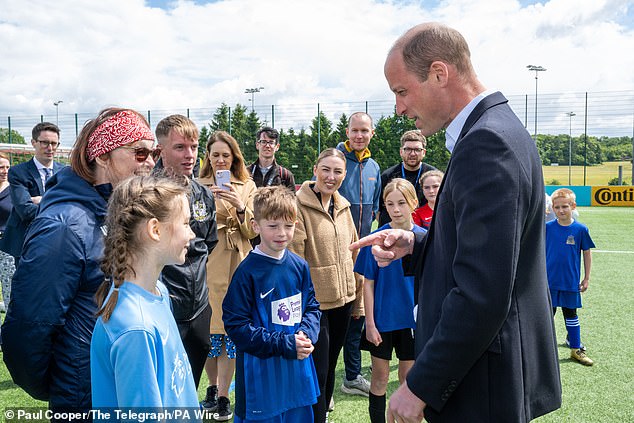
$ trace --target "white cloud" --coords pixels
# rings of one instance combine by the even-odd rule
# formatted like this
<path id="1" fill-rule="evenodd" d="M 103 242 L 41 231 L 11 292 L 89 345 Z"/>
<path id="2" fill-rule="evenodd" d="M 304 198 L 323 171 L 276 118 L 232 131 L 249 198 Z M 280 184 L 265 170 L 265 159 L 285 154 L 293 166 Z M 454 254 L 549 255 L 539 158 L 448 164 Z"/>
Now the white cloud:
<path id="1" fill-rule="evenodd" d="M 462 31 L 470 44 L 474 66 L 486 87 L 504 91 L 507 95 L 533 93 L 534 79 L 524 66 L 535 63 L 549 69 L 540 75 L 540 91 L 556 93 L 594 91 L 629 90 L 634 89 L 634 32 L 630 21 L 632 2 L 625 0 L 553 0 L 524 6 L 515 0 L 482 1 L 460 0 L 433 2 L 358 0 L 289 1 L 227 0 L 206 3 L 178 0 L 165 9 L 149 7 L 143 0 L 112 0 L 105 2 L 22 0 L 0 0 L 0 126 L 5 126 L 5 116 L 55 116 L 54 100 L 63 99 L 59 112 L 66 124 L 72 112 L 93 113 L 107 105 L 122 105 L 143 110 L 158 109 L 214 108 L 221 103 L 251 105 L 244 88 L 265 86 L 255 97 L 255 104 L 310 104 L 392 99 L 383 76 L 383 60 L 393 41 L 411 25 L 428 20 L 442 21 Z"/>

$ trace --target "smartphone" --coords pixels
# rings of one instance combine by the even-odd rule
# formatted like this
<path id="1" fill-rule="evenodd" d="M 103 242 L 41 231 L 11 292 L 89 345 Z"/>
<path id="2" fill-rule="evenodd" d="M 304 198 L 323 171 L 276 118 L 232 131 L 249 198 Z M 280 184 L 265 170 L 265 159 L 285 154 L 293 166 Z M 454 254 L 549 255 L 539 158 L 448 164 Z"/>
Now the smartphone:
<path id="1" fill-rule="evenodd" d="M 223 190 L 229 191 L 230 189 L 229 187 L 224 185 L 226 183 L 230 183 L 230 177 L 231 173 L 230 170 L 219 170 L 217 171 L 216 172 L 216 185 Z"/>

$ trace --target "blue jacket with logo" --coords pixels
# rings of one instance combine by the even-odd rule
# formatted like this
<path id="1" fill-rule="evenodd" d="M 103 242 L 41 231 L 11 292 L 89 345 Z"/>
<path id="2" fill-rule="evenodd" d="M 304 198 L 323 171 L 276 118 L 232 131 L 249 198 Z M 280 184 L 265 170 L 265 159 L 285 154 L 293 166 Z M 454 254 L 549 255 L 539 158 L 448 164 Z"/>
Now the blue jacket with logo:
<path id="1" fill-rule="evenodd" d="M 338 192 L 349 201 L 351 205 L 350 209 L 353 217 L 359 238 L 363 237 L 371 233 L 372 222 L 379 210 L 379 201 L 381 193 L 381 173 L 380 168 L 377 162 L 371 158 L 368 152 L 363 159 L 359 160 L 354 151 L 348 151 L 345 143 L 339 143 L 337 149 L 343 152 L 346 157 L 346 176 Z"/>
<path id="2" fill-rule="evenodd" d="M 109 184 L 95 187 L 77 175 L 70 167 L 66 167 L 53 176 L 49 182 L 38 213 L 28 229 L 21 257 L 12 284 L 12 296 L 2 330 L 4 360 L 14 382 L 36 399 L 48 401 L 51 409 L 68 408 L 86 410 L 91 407 L 90 344 L 95 321 L 96 306 L 94 296 L 104 277 L 100 267 L 103 251 L 104 220 L 111 187 Z"/>

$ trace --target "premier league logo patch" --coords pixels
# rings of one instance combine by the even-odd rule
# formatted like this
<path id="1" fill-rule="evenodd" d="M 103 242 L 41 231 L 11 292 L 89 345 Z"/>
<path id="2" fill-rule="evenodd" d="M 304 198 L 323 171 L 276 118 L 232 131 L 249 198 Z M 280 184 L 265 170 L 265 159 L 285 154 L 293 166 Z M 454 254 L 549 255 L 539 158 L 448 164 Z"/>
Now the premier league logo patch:
<path id="1" fill-rule="evenodd" d="M 293 326 L 301 322 L 302 312 L 302 306 L 301 293 L 296 294 L 296 295 L 271 302 L 271 307 L 272 323 L 287 326 Z"/>
<path id="2" fill-rule="evenodd" d="M 278 309 L 277 314 L 278 318 L 285 322 L 288 321 L 291 315 L 290 311 L 286 305 L 285 303 L 280 303 Z"/>
<path id="3" fill-rule="evenodd" d="M 201 201 L 195 201 L 192 206 L 192 216 L 194 220 L 199 221 L 203 221 L 207 220 L 208 214 L 208 212 L 205 203 Z"/>

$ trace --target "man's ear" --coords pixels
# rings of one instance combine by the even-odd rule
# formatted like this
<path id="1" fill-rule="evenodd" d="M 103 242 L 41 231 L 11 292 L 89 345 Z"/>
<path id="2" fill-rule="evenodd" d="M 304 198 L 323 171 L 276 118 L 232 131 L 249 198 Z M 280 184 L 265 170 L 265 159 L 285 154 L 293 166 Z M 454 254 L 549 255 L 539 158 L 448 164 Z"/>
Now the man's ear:
<path id="1" fill-rule="evenodd" d="M 449 76 L 449 68 L 445 62 L 439 61 L 434 61 L 430 66 L 429 77 L 433 78 L 433 82 L 434 81 L 438 82 L 441 86 L 447 85 Z"/>

